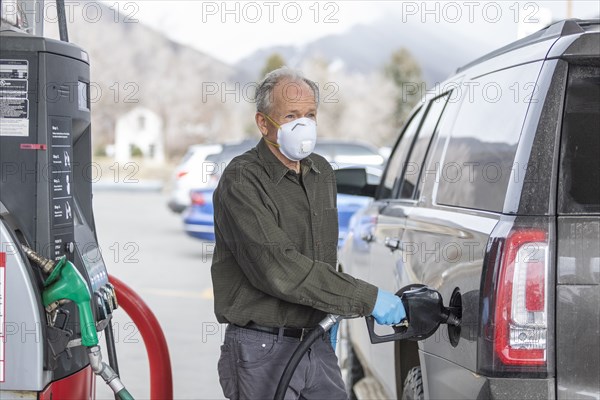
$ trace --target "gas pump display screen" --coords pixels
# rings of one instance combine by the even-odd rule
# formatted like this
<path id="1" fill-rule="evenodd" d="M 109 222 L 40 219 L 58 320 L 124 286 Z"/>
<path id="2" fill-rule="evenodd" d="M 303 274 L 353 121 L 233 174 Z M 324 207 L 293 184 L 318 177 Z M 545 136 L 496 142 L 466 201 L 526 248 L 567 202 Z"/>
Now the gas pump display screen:
<path id="1" fill-rule="evenodd" d="M 79 110 L 88 111 L 90 110 L 89 97 L 89 84 L 85 82 L 79 81 L 78 82 L 78 106 Z"/>

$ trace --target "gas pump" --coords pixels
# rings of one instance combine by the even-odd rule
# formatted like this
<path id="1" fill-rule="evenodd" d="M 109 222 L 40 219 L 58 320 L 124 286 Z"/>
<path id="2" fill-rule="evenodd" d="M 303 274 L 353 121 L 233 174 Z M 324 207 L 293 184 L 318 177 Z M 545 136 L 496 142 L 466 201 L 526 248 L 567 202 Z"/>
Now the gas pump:
<path id="1" fill-rule="evenodd" d="M 0 29 L 0 332 L 0 398 L 65 399 L 95 399 L 95 373 L 103 378 L 119 398 L 131 398 L 120 381 L 111 324 L 112 315 L 118 305 L 114 287 L 111 283 L 98 244 L 92 206 L 91 166 L 90 71 L 88 55 L 84 50 L 68 42 L 63 0 L 56 1 L 61 41 L 43 37 L 43 0 L 15 1 L 1 0 L 2 18 Z M 97 333 L 104 333 L 110 366 L 102 361 Z"/>

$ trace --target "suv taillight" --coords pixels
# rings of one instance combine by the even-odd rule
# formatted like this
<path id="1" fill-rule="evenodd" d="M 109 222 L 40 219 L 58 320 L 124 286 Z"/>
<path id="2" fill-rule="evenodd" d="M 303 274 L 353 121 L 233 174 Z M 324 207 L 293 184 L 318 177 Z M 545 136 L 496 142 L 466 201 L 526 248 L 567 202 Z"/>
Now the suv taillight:
<path id="1" fill-rule="evenodd" d="M 192 205 L 197 206 L 203 206 L 207 203 L 206 202 L 204 195 L 202 192 L 196 192 L 192 191 L 190 194 L 191 201 Z"/>
<path id="2" fill-rule="evenodd" d="M 496 337 L 494 350 L 504 365 L 543 365 L 546 361 L 547 315 L 547 303 L 546 294 L 548 262 L 548 245 L 545 232 L 537 230 L 523 230 L 510 233 L 505 243 L 497 291 L 498 295 L 495 307 L 495 315 Z"/>
<path id="3" fill-rule="evenodd" d="M 486 374 L 509 373 L 547 373 L 549 313 L 549 281 L 548 276 L 551 266 L 548 233 L 545 229 L 519 227 L 510 229 L 506 236 L 493 238 L 486 257 L 485 274 L 482 288 L 481 331 L 479 337 L 479 353 L 478 370 Z"/>

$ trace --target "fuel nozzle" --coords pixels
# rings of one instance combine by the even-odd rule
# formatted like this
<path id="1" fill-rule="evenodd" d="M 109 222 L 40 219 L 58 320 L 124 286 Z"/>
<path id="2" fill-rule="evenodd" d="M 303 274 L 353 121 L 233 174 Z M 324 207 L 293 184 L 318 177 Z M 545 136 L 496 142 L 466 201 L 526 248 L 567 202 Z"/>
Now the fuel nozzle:
<path id="1" fill-rule="evenodd" d="M 444 306 L 441 294 L 437 291 L 426 286 L 419 285 L 405 287 L 396 293 L 402 300 L 406 313 L 407 318 L 397 325 L 393 326 L 394 333 L 386 335 L 377 335 L 374 330 L 374 320 L 372 316 L 366 317 L 371 343 L 377 343 L 399 340 L 411 340 L 416 341 L 423 340 L 431 336 L 438 328 L 440 324 L 447 324 L 455 326 L 460 326 L 460 320 L 457 310 L 450 308 Z"/>
<path id="2" fill-rule="evenodd" d="M 22 244 L 22 247 L 29 259 L 42 268 L 45 273 L 50 275 L 44 280 L 44 289 L 42 293 L 42 298 L 44 306 L 50 311 L 54 310 L 57 306 L 67 301 L 72 301 L 77 305 L 81 326 L 82 345 L 89 347 L 97 345 L 98 341 L 95 322 L 90 304 L 91 296 L 89 288 L 84 278 L 74 265 L 64 256 L 59 260 L 55 262 L 40 255 L 28 247 Z"/>

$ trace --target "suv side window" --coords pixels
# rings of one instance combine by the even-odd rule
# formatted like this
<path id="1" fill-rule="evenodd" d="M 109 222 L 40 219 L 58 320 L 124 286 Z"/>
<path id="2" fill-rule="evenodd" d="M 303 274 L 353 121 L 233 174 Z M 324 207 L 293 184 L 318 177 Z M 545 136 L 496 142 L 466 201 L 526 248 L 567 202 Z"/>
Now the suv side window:
<path id="1" fill-rule="evenodd" d="M 398 197 L 402 199 L 412 199 L 414 197 L 424 164 L 424 160 L 430 146 L 431 140 L 435 132 L 449 97 L 449 92 L 430 101 L 427 112 L 417 137 L 413 145 L 407 162 L 404 163 L 404 171 Z"/>
<path id="2" fill-rule="evenodd" d="M 539 101 L 534 90 L 542 61 L 514 67 L 489 74 L 472 80 L 467 88 L 468 92 L 462 94 L 464 98 L 456 119 L 450 131 L 440 133 L 450 136 L 445 149 L 442 164 L 438 167 L 436 203 L 440 204 L 498 212 L 503 210 L 506 192 L 513 167 L 514 159 L 525 118 L 530 102 Z"/>
<path id="3" fill-rule="evenodd" d="M 394 148 L 391 156 L 388 162 L 377 197 L 379 199 L 384 199 L 391 198 L 394 188 L 398 187 L 400 176 L 401 176 L 406 156 L 411 147 L 412 143 L 420 124 L 425 107 L 421 107 L 418 111 L 414 112 L 410 120 L 406 126 L 403 133 L 400 137 Z"/>
<path id="4" fill-rule="evenodd" d="M 600 213 L 600 66 L 586 66 L 570 65 L 562 130 L 561 156 L 559 186 L 559 214 Z"/>

